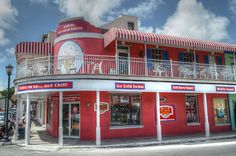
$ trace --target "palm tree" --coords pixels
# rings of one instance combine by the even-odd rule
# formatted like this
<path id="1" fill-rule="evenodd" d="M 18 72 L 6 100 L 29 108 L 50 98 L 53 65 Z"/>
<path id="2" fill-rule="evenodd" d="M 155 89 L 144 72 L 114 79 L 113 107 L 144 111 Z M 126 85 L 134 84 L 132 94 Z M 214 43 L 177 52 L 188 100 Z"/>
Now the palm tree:
<path id="1" fill-rule="evenodd" d="M 13 87 L 12 86 L 9 90 L 9 99 L 14 105 L 16 102 L 16 101 L 13 97 L 13 96 L 15 92 L 15 88 Z M 1 95 L 0 100 L 8 98 L 7 97 L 7 89 L 3 89 L 5 90 L 0 91 L 0 97 Z"/>

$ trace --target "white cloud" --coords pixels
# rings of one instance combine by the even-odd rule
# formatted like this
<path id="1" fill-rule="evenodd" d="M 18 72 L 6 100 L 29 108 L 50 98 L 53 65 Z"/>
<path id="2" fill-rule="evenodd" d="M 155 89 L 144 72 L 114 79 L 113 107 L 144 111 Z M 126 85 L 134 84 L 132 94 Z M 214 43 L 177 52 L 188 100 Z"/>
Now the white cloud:
<path id="1" fill-rule="evenodd" d="M 7 37 L 6 39 L 5 32 L 8 28 L 9 29 L 13 28 L 13 24 L 17 22 L 16 17 L 18 15 L 18 11 L 11 5 L 11 0 L 1 0 L 0 5 L 0 46 L 2 46 L 6 44 L 10 41 Z"/>
<path id="2" fill-rule="evenodd" d="M 6 51 L 8 56 L 13 57 L 15 56 L 15 48 L 11 47 L 13 48 L 7 48 Z"/>
<path id="3" fill-rule="evenodd" d="M 114 11 L 113 10 L 113 9 L 118 8 L 123 0 L 53 0 L 55 1 L 53 2 L 59 6 L 59 10 L 67 16 L 69 17 L 80 16 L 84 16 L 86 20 L 90 21 L 92 24 L 99 25 L 104 24 L 104 16 L 110 12 Z"/>
<path id="4" fill-rule="evenodd" d="M 43 4 L 46 4 L 50 1 L 48 0 L 31 0 L 29 1 L 33 4 L 41 4 L 39 3 Z"/>
<path id="5" fill-rule="evenodd" d="M 0 46 L 7 45 L 5 44 L 9 43 L 10 40 L 5 37 L 5 31 L 4 30 L 0 28 Z"/>
<path id="6" fill-rule="evenodd" d="M 236 0 L 230 0 L 229 3 L 229 9 L 232 13 L 236 15 Z"/>
<path id="7" fill-rule="evenodd" d="M 229 21 L 226 17 L 216 16 L 216 15 L 205 8 L 204 7 L 201 2 L 197 2 L 197 0 L 180 0 L 178 4 L 177 8 L 175 12 L 172 16 L 168 18 L 166 22 L 162 28 L 161 33 L 179 36 L 194 38 L 212 40 L 216 41 L 220 41 L 229 39 L 229 35 L 227 29 L 228 26 L 230 22 Z"/>
<path id="8" fill-rule="evenodd" d="M 144 0 L 146 1 L 142 1 L 142 2 L 137 4 L 137 6 L 130 8 L 126 10 L 122 10 L 122 13 L 125 14 L 132 15 L 136 16 L 140 18 L 146 18 L 148 17 L 155 12 L 157 8 L 161 5 L 165 5 L 165 4 L 163 0 Z"/>

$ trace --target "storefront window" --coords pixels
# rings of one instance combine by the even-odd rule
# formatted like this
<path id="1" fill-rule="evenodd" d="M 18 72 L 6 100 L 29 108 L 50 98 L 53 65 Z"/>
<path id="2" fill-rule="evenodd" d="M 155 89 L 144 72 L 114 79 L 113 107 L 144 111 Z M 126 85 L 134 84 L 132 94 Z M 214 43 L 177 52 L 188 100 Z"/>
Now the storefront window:
<path id="1" fill-rule="evenodd" d="M 111 95 L 111 126 L 121 126 L 136 125 L 140 125 L 141 123 L 141 117 L 140 112 L 141 102 L 140 95 Z"/>
<path id="2" fill-rule="evenodd" d="M 214 110 L 215 120 L 216 125 L 219 124 L 228 124 L 229 122 L 228 104 L 228 100 L 223 98 L 214 98 L 213 101 L 213 106 Z"/>
<path id="3" fill-rule="evenodd" d="M 187 95 L 185 96 L 186 108 L 186 116 L 187 122 L 188 124 L 195 123 L 199 123 L 198 107 L 198 103 L 197 96 L 195 95 Z"/>

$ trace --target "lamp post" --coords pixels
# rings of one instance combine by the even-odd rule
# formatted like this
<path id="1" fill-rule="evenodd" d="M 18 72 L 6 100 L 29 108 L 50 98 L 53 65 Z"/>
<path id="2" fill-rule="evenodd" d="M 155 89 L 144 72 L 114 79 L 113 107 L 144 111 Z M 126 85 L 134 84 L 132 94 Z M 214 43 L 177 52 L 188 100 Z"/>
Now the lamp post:
<path id="1" fill-rule="evenodd" d="M 13 68 L 14 67 L 9 64 L 10 65 L 6 66 L 6 70 L 8 77 L 8 81 L 7 96 L 7 103 L 5 103 L 6 105 L 5 109 L 6 108 L 5 112 L 6 110 L 5 123 L 5 131 L 4 136 L 2 141 L 5 142 L 9 142 L 10 140 L 9 141 L 8 130 L 8 122 L 9 106 L 9 100 L 10 84 L 10 77 L 12 73 L 13 69 Z"/>

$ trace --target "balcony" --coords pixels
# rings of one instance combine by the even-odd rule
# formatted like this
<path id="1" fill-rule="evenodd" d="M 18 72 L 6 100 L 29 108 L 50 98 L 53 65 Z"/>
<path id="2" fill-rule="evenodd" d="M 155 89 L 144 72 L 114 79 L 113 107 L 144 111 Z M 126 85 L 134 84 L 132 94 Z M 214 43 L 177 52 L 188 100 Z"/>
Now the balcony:
<path id="1" fill-rule="evenodd" d="M 103 55 L 83 55 L 85 56 L 67 57 L 44 57 L 32 59 L 27 59 L 23 62 L 17 66 L 17 79 L 27 77 L 43 76 L 58 75 L 97 75 L 107 76 L 138 77 L 166 78 L 174 80 L 176 79 L 193 80 L 199 80 L 222 81 L 233 81 L 236 79 L 235 68 L 234 66 L 218 65 L 214 65 L 195 63 L 190 63 L 180 62 L 168 60 L 155 60 L 140 58 L 135 58 L 119 57 Z"/>

